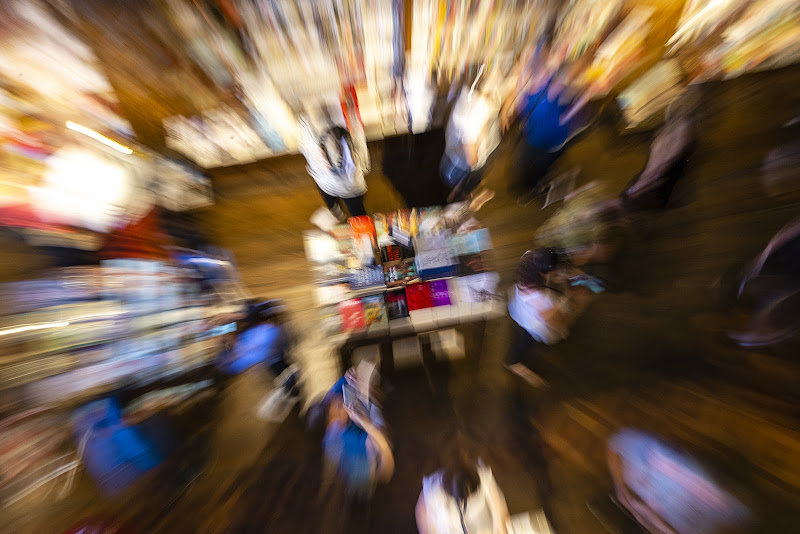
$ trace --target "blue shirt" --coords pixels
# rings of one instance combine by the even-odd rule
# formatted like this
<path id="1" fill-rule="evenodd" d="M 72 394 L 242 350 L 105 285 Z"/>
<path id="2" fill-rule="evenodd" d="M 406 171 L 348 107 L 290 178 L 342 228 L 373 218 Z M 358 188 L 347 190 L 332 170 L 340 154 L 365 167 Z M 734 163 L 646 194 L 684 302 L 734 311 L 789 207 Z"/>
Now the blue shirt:
<path id="1" fill-rule="evenodd" d="M 567 124 L 560 124 L 561 117 L 567 111 L 567 106 L 560 103 L 558 95 L 550 101 L 548 94 L 549 83 L 538 92 L 530 95 L 526 99 L 521 117 L 526 118 L 522 128 L 524 137 L 529 144 L 537 148 L 550 151 L 559 147 L 565 143 L 569 136 L 569 129 Z"/>
<path id="2" fill-rule="evenodd" d="M 627 428 L 616 433 L 609 441 L 609 448 L 623 459 L 623 476 L 628 487 L 650 508 L 678 532 L 697 532 L 710 533 L 725 532 L 750 520 L 750 510 L 732 494 L 727 491 L 698 461 L 668 444 L 657 437 L 643 431 Z"/>
<path id="3" fill-rule="evenodd" d="M 372 464 L 367 449 L 367 443 L 368 433 L 350 421 L 344 424 L 333 422 L 329 427 L 323 440 L 323 447 L 327 460 L 335 465 L 338 473 L 345 483 L 348 493 L 355 495 L 366 497 L 371 494 L 373 483 L 373 475 Z"/>
<path id="4" fill-rule="evenodd" d="M 259 363 L 268 361 L 278 348 L 280 339 L 280 328 L 272 324 L 266 323 L 248 329 L 239 335 L 231 352 L 223 355 L 217 363 L 218 368 L 225 373 L 236 375 Z"/>

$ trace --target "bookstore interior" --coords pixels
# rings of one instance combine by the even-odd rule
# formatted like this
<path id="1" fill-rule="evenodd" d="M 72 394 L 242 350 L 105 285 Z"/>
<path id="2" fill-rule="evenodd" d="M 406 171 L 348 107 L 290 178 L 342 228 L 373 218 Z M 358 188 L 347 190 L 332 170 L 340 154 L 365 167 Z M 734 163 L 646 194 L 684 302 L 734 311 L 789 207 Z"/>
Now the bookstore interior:
<path id="1" fill-rule="evenodd" d="M 531 57 L 543 35 L 550 35 L 554 57 L 584 66 L 576 78 L 588 100 L 615 98 L 629 127 L 646 124 L 691 85 L 794 64 L 800 57 L 799 3 L 793 0 L 688 0 L 684 3 L 576 0 L 569 1 L 315 0 L 300 2 L 206 0 L 111 3 L 69 0 L 8 0 L 0 10 L 0 229 L 11 243 L 0 286 L 0 511 L 57 482 L 67 489 L 87 452 L 98 445 L 90 430 L 193 402 L 212 386 L 206 374 L 232 331 L 218 317 L 242 317 L 253 296 L 241 281 L 234 256 L 209 244 L 192 214 L 213 209 L 215 198 L 210 171 L 298 152 L 298 119 L 315 103 L 336 97 L 348 121 L 359 121 L 369 141 L 438 129 L 430 110 L 440 88 L 490 70 L 510 78 L 519 58 Z M 464 202 L 355 217 L 329 230 L 297 228 L 314 284 L 315 311 L 326 334 L 343 348 L 389 343 L 397 366 L 410 365 L 402 344 L 420 333 L 432 333 L 445 349 L 456 342 L 446 334 L 459 325 L 484 321 L 507 313 L 493 264 L 491 236 Z M 28 267 L 29 249 L 46 254 L 47 268 Z M 124 389 L 133 400 L 124 406 L 114 405 L 109 394 Z M 89 472 L 101 473 L 105 467 L 89 465 Z"/>

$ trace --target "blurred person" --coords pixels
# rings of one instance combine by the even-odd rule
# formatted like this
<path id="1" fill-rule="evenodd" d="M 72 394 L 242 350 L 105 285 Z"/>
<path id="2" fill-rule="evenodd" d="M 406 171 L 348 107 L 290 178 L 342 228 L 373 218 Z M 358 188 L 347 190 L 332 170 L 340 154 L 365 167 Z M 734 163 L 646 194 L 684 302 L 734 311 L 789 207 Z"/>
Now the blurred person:
<path id="1" fill-rule="evenodd" d="M 624 242 L 625 221 L 621 207 L 621 202 L 611 184 L 598 181 L 592 181 L 567 195 L 564 199 L 562 207 L 538 229 L 535 241 L 539 246 L 552 247 L 558 250 L 560 254 L 567 256 L 573 265 L 589 265 L 608 264 L 614 257 Z"/>
<path id="2" fill-rule="evenodd" d="M 522 257 L 515 271 L 515 284 L 509 294 L 509 313 L 514 322 L 512 340 L 506 359 L 506 364 L 510 370 L 535 387 L 545 387 L 547 383 L 523 363 L 528 353 L 537 343 L 555 344 L 566 338 L 572 325 L 587 307 L 593 294 L 604 290 L 597 280 L 586 275 L 569 264 L 561 261 L 556 251 L 551 248 L 539 248 L 526 252 Z"/>
<path id="3" fill-rule="evenodd" d="M 476 461 L 470 458 L 464 451 L 460 449 L 446 459 L 443 468 L 423 478 L 423 487 L 417 502 L 415 512 L 417 526 L 420 534 L 506 534 L 509 514 L 505 499 L 491 471 L 480 459 Z"/>
<path id="4" fill-rule="evenodd" d="M 442 178 L 451 191 L 447 201 L 459 201 L 467 199 L 480 183 L 488 160 L 499 144 L 501 136 L 499 121 L 499 115 L 503 90 L 499 68 L 492 69 L 490 73 L 485 73 L 486 65 L 480 67 L 476 80 L 462 86 L 450 115 L 446 128 L 446 146 L 440 168 Z"/>
<path id="5" fill-rule="evenodd" d="M 246 317 L 236 323 L 235 337 L 227 340 L 228 346 L 217 358 L 216 365 L 223 375 L 231 376 L 240 374 L 263 363 L 274 375 L 276 389 L 269 393 L 262 402 L 258 411 L 261 416 L 272 419 L 283 420 L 290 409 L 299 399 L 299 370 L 288 361 L 292 341 L 287 325 L 281 323 L 282 306 L 277 301 L 249 302 Z"/>
<path id="6" fill-rule="evenodd" d="M 563 151 L 565 145 L 580 129 L 577 124 L 571 91 L 567 91 L 572 69 L 565 65 L 557 66 L 550 56 L 548 45 L 543 45 L 534 55 L 530 65 L 523 68 L 517 90 L 523 97 L 509 100 L 504 103 L 501 113 L 501 129 L 507 132 L 511 120 L 516 117 L 520 125 L 522 135 L 515 152 L 513 167 L 516 180 L 525 192 L 519 199 L 519 205 L 525 205 L 538 195 L 541 182 Z"/>
<path id="7" fill-rule="evenodd" d="M 740 499 L 741 492 L 732 490 L 732 483 L 718 476 L 694 458 L 658 437 L 640 430 L 625 428 L 613 435 L 608 441 L 607 460 L 614 488 L 614 495 L 620 505 L 633 515 L 636 520 L 649 532 L 655 534 L 727 534 L 753 532 L 753 519 L 751 509 Z"/>
<path id="8" fill-rule="evenodd" d="M 653 208 L 663 208 L 667 203 L 678 179 L 682 176 L 687 160 L 692 153 L 696 139 L 695 122 L 694 115 L 699 105 L 699 95 L 691 89 L 668 107 L 665 117 L 665 123 L 652 142 L 646 166 L 640 174 L 633 178 L 621 195 L 623 206 L 629 210 Z"/>
<path id="9" fill-rule="evenodd" d="M 325 464 L 323 476 L 323 494 L 327 493 L 337 483 L 344 491 L 345 499 L 348 504 L 354 506 L 365 505 L 371 498 L 377 484 L 389 482 L 394 472 L 394 458 L 389 442 L 381 429 L 373 423 L 366 409 L 356 401 L 349 399 L 345 403 L 345 394 L 334 393 L 327 400 L 327 425 L 322 443 Z"/>
<path id="10" fill-rule="evenodd" d="M 364 175 L 370 171 L 370 160 L 365 135 L 358 119 L 353 120 L 350 131 L 345 125 L 345 120 L 333 120 L 331 111 L 325 106 L 320 106 L 314 119 L 309 112 L 300 119 L 299 124 L 298 145 L 307 162 L 307 171 L 315 181 L 325 204 L 337 220 L 344 222 L 347 218 L 339 202 L 342 201 L 351 216 L 367 215 L 363 202 L 367 188 Z"/>

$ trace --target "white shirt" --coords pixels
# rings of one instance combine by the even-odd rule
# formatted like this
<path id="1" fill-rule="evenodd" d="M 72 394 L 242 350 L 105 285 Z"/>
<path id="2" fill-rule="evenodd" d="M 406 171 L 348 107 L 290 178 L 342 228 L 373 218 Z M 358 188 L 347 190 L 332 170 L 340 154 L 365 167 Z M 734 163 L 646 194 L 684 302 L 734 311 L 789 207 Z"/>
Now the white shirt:
<path id="1" fill-rule="evenodd" d="M 552 323 L 545 320 L 544 315 L 555 308 L 564 309 L 567 305 L 566 297 L 550 289 L 537 290 L 527 293 L 520 292 L 519 287 L 515 284 L 510 292 L 508 308 L 510 316 L 536 340 L 546 344 L 555 344 L 567 337 L 568 333 L 566 326 L 561 329 L 555 327 Z"/>
<path id="2" fill-rule="evenodd" d="M 338 173 L 333 170 L 321 147 L 312 127 L 305 119 L 301 119 L 299 123 L 298 140 L 298 147 L 308 163 L 306 169 L 322 191 L 332 196 L 342 198 L 352 198 L 365 194 L 367 187 L 364 178 L 364 171 L 369 172 L 369 156 L 363 129 L 355 127 L 352 133 L 353 149 L 356 154 L 351 154 L 349 146 L 343 141 L 342 151 L 344 172 Z"/>
<path id="3" fill-rule="evenodd" d="M 465 502 L 459 503 L 442 488 L 442 472 L 438 471 L 424 478 L 422 491 L 427 515 L 427 523 L 433 534 L 464 534 L 461 521 L 462 515 L 467 534 L 494 534 L 494 518 L 507 511 L 492 509 L 500 501 L 504 500 L 490 469 L 480 464 L 477 469 L 480 480 L 479 488 L 469 496 Z"/>
<path id="4" fill-rule="evenodd" d="M 476 144 L 477 160 L 472 169 L 478 169 L 484 166 L 488 158 L 497 147 L 500 141 L 501 135 L 499 124 L 500 103 L 495 99 L 475 91 L 471 93 L 468 87 L 463 87 L 451 114 L 447 129 L 447 153 L 451 156 L 455 155 L 457 147 L 461 144 Z"/>

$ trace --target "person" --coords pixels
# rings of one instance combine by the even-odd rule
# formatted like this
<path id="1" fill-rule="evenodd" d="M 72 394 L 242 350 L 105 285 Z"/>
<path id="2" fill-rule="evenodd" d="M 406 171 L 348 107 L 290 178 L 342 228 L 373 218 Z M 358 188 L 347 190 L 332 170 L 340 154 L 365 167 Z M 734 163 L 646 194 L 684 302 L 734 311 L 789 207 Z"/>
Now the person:
<path id="1" fill-rule="evenodd" d="M 323 440 L 323 448 L 325 468 L 323 484 L 330 487 L 337 481 L 343 484 L 347 500 L 352 504 L 362 504 L 369 501 L 377 483 L 387 483 L 394 473 L 394 458 L 388 441 L 382 430 L 372 422 L 369 416 L 354 404 L 345 404 L 343 395 L 334 393 L 329 398 L 327 404 L 327 426 Z"/>
<path id="2" fill-rule="evenodd" d="M 567 195 L 564 199 L 563 206 L 543 223 L 535 236 L 535 243 L 540 246 L 553 247 L 568 257 L 573 265 L 607 264 L 612 260 L 624 243 L 626 224 L 620 200 L 611 184 L 593 181 Z"/>
<path id="3" fill-rule="evenodd" d="M 423 486 L 415 510 L 417 527 L 420 534 L 505 534 L 509 514 L 505 499 L 490 469 L 479 460 L 475 463 L 460 451 L 448 459 L 443 469 L 423 478 Z"/>
<path id="4" fill-rule="evenodd" d="M 532 74 L 528 69 L 523 69 L 522 83 L 525 96 L 516 100 L 508 100 L 503 106 L 501 113 L 501 126 L 504 131 L 508 130 L 512 118 L 516 116 L 520 121 L 522 136 L 515 153 L 513 167 L 516 178 L 525 192 L 517 203 L 524 205 L 531 201 L 538 192 L 542 180 L 561 154 L 564 146 L 577 132 L 574 110 L 571 99 L 567 97 L 568 77 L 571 69 L 564 66 L 556 68 L 549 64 L 547 47 L 543 47 L 534 57 L 538 71 Z"/>
<path id="5" fill-rule="evenodd" d="M 307 162 L 307 171 L 315 181 L 325 204 L 337 220 L 344 222 L 347 218 L 339 202 L 343 202 L 351 217 L 365 215 L 364 198 L 367 188 L 364 176 L 370 169 L 370 161 L 364 132 L 358 117 L 351 121 L 351 131 L 331 118 L 331 112 L 323 105 L 315 122 L 307 114 L 299 120 L 298 145 Z"/>
<path id="6" fill-rule="evenodd" d="M 675 184 L 682 175 L 688 159 L 691 155 L 696 141 L 695 121 L 693 116 L 699 104 L 699 97 L 695 91 L 688 90 L 685 95 L 671 104 L 666 113 L 664 126 L 653 140 L 646 166 L 640 174 L 633 178 L 621 195 L 622 205 L 629 210 L 634 210 L 665 207 L 668 202 Z"/>
<path id="7" fill-rule="evenodd" d="M 483 76 L 485 65 L 483 65 L 471 86 L 463 86 L 452 110 L 446 128 L 446 145 L 440 168 L 442 178 L 451 191 L 448 197 L 449 202 L 465 200 L 481 182 L 487 162 L 499 144 L 501 136 L 499 121 L 499 114 L 501 103 L 499 95 L 501 91 L 498 69 L 494 69 L 490 74 Z"/>
<path id="8" fill-rule="evenodd" d="M 288 361 L 291 348 L 291 337 L 285 324 L 281 324 L 280 318 L 284 308 L 276 301 L 268 300 L 263 302 L 248 302 L 246 315 L 236 323 L 236 331 L 224 335 L 229 338 L 224 341 L 226 347 L 217 358 L 215 364 L 222 377 L 230 377 L 240 375 L 249 369 L 262 365 L 267 366 L 274 376 L 275 389 L 267 394 L 258 409 L 259 416 L 276 421 L 284 420 L 294 404 L 299 400 L 300 392 L 298 383 L 300 371 Z"/>
<path id="9" fill-rule="evenodd" d="M 754 517 L 741 491 L 731 491 L 734 486 L 716 475 L 694 458 L 658 437 L 652 434 L 633 428 L 624 428 L 613 435 L 609 440 L 607 448 L 607 460 L 614 487 L 614 495 L 620 505 L 633 515 L 638 522 L 653 534 L 716 534 L 753 531 Z"/>
<path id="10" fill-rule="evenodd" d="M 555 249 L 542 247 L 525 253 L 518 264 L 515 274 L 515 285 L 511 288 L 508 307 L 510 315 L 514 322 L 512 340 L 506 359 L 506 364 L 510 370 L 534 386 L 543 387 L 546 383 L 523 363 L 528 351 L 537 343 L 556 344 L 567 337 L 570 327 L 586 307 L 594 291 L 600 291 L 595 280 L 568 264 L 561 261 Z"/>

